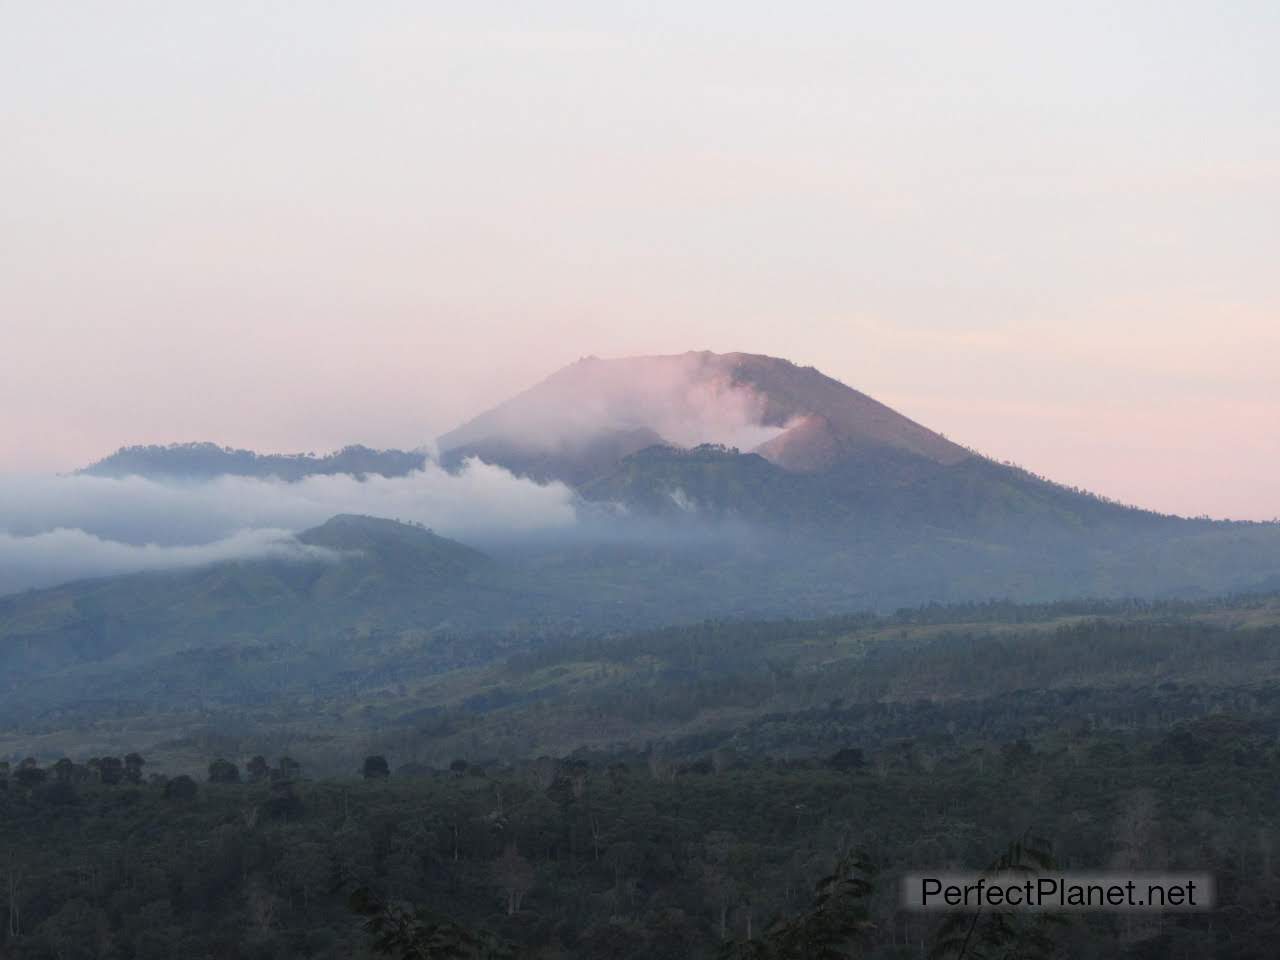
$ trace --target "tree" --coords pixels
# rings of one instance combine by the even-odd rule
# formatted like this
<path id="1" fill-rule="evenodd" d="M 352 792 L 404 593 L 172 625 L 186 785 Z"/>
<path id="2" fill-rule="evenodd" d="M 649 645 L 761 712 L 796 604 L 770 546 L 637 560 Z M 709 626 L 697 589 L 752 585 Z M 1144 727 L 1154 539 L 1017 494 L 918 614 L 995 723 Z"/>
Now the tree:
<path id="1" fill-rule="evenodd" d="M 292 758 L 286 755 L 281 757 L 278 762 L 278 771 L 281 778 L 287 780 L 297 779 L 301 773 L 301 764 Z"/>
<path id="2" fill-rule="evenodd" d="M 758 940 L 740 941 L 724 945 L 719 955 L 726 960 L 846 960 L 853 957 L 856 941 L 873 927 L 865 902 L 874 890 L 872 879 L 876 871 L 863 854 L 857 851 L 844 855 L 830 874 L 819 881 L 815 888 L 813 904 L 810 910 L 798 916 L 778 921 Z"/>
<path id="3" fill-rule="evenodd" d="M 728 863 L 737 839 L 731 832 L 718 830 L 707 834 L 703 843 L 708 861 L 702 868 L 702 884 L 709 902 L 716 907 L 720 939 L 725 939 L 727 932 L 727 916 L 737 897 L 737 886 L 729 872 Z"/>
<path id="4" fill-rule="evenodd" d="M 124 776 L 124 765 L 118 757 L 107 756 L 100 758 L 98 766 L 98 774 L 102 784 L 113 785 L 119 784 Z"/>
<path id="5" fill-rule="evenodd" d="M 364 928 L 371 938 L 373 951 L 378 954 L 403 960 L 502 960 L 515 956 L 508 946 L 487 933 L 472 931 L 450 920 L 435 917 L 424 910 L 411 911 L 401 906 L 382 902 L 362 886 L 351 895 L 349 905 L 352 910 L 366 918 Z"/>
<path id="6" fill-rule="evenodd" d="M 589 767 L 586 762 L 579 759 L 573 759 L 566 764 L 566 770 L 572 789 L 574 797 L 580 800 L 585 796 L 589 779 Z"/>
<path id="7" fill-rule="evenodd" d="M 8 939 L 13 940 L 22 934 L 20 892 L 27 871 L 13 852 L 8 852 L 5 875 L 5 884 L 8 908 L 7 913 L 7 929 Z"/>
<path id="8" fill-rule="evenodd" d="M 239 769 L 237 765 L 223 758 L 218 758 L 208 766 L 208 778 L 210 783 L 239 783 L 241 778 Z"/>
<path id="9" fill-rule="evenodd" d="M 651 776 L 655 781 L 662 782 L 674 780 L 675 769 L 666 756 L 665 748 L 660 744 L 656 744 L 650 747 L 647 757 L 647 761 Z"/>
<path id="10" fill-rule="evenodd" d="M 196 782 L 189 776 L 184 774 L 169 780 L 164 786 L 164 795 L 166 799 L 184 802 L 194 800 L 198 794 L 198 788 Z"/>
<path id="11" fill-rule="evenodd" d="M 282 780 L 272 784 L 270 790 L 270 797 L 266 806 L 268 815 L 273 819 L 290 820 L 296 820 L 302 817 L 304 810 L 303 802 L 294 790 L 292 781 Z"/>
<path id="12" fill-rule="evenodd" d="M 1026 739 L 1020 739 L 1006 744 L 1001 747 L 1002 758 L 1008 769 L 1013 772 L 1020 773 L 1030 770 L 1035 760 L 1035 751 Z"/>
<path id="13" fill-rule="evenodd" d="M 864 751 L 859 748 L 844 748 L 832 755 L 828 761 L 828 765 L 834 769 L 844 771 L 848 771 L 860 769 L 865 765 Z"/>
<path id="14" fill-rule="evenodd" d="M 266 937 L 275 924 L 279 901 L 268 882 L 258 874 L 248 878 L 245 893 L 245 904 L 253 932 L 259 937 Z"/>
<path id="15" fill-rule="evenodd" d="M 301 839 L 286 845 L 284 854 L 278 866 L 279 870 L 291 886 L 302 893 L 304 910 L 309 908 L 312 894 L 323 890 L 330 878 L 332 865 L 326 847 L 321 843 Z"/>
<path id="16" fill-rule="evenodd" d="M 734 751 L 727 748 L 721 747 L 714 750 L 711 755 L 711 761 L 713 770 L 716 774 L 720 774 L 730 769 L 738 762 L 738 758 Z"/>
<path id="17" fill-rule="evenodd" d="M 506 847 L 502 856 L 494 863 L 493 874 L 496 882 L 505 893 L 507 916 L 513 916 L 519 912 L 523 898 L 533 886 L 534 878 L 534 870 L 527 860 L 519 854 L 513 842 Z"/>
<path id="18" fill-rule="evenodd" d="M 58 782 L 69 783 L 72 779 L 74 768 L 74 764 L 69 758 L 63 757 L 56 762 L 52 768 L 55 778 Z"/>
<path id="19" fill-rule="evenodd" d="M 128 782 L 134 784 L 138 784 L 142 782 L 143 776 L 143 768 L 145 765 L 145 761 L 141 755 L 135 752 L 131 752 L 124 757 L 124 779 Z"/>
<path id="20" fill-rule="evenodd" d="M 1064 922 L 1061 917 L 1045 913 L 1026 915 L 1005 911 L 977 910 L 970 913 L 952 913 L 947 915 L 937 933 L 930 955 L 931 960 L 1030 960 L 1054 955 L 1054 944 L 1048 930 Z M 1050 870 L 1056 868 L 1049 842 L 1028 833 L 1009 845 L 984 873 L 989 876 L 1005 873 L 1032 875 L 1041 870 Z"/>
<path id="21" fill-rule="evenodd" d="M 76 898 L 65 902 L 58 911 L 41 925 L 37 932 L 49 941 L 58 960 L 92 960 L 99 955 L 96 949 L 97 933 L 100 926 L 106 919 L 84 899 Z"/>
<path id="22" fill-rule="evenodd" d="M 20 765 L 14 776 L 14 780 L 22 787 L 31 788 L 43 783 L 47 778 L 47 771 L 34 765 L 26 766 L 24 760 L 24 765 Z"/>
<path id="23" fill-rule="evenodd" d="M 531 774 L 538 788 L 545 791 L 551 787 L 558 778 L 560 765 L 558 761 L 548 756 L 539 756 L 530 767 Z"/>
<path id="24" fill-rule="evenodd" d="M 607 770 L 607 774 L 612 789 L 614 793 L 622 793 L 629 778 L 629 768 L 626 763 L 620 762 L 609 763 Z"/>
<path id="25" fill-rule="evenodd" d="M 247 764 L 246 769 L 250 783 L 255 783 L 260 782 L 268 777 L 271 771 L 267 762 L 263 756 L 257 755 L 252 758 Z"/>
<path id="26" fill-rule="evenodd" d="M 362 766 L 362 776 L 367 780 L 386 779 L 391 775 L 387 760 L 381 755 L 366 756 Z"/>

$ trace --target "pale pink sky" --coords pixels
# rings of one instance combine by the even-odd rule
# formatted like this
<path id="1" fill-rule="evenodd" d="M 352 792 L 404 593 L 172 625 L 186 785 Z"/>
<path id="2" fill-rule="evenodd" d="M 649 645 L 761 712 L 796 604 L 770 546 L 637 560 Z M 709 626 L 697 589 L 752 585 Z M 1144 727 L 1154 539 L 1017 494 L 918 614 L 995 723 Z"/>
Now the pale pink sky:
<path id="1" fill-rule="evenodd" d="M 205 439 L 268 450 L 324 450 L 350 442 L 414 447 L 579 356 L 745 349 L 812 364 L 955 439 L 1061 480 L 1164 511 L 1268 519 L 1280 513 L 1280 66 L 1280 10 L 1273 2 L 1084 4 L 728 4 L 270 4 L 74 3 L 0 4 L 0 471 L 68 470 L 126 443 Z"/>

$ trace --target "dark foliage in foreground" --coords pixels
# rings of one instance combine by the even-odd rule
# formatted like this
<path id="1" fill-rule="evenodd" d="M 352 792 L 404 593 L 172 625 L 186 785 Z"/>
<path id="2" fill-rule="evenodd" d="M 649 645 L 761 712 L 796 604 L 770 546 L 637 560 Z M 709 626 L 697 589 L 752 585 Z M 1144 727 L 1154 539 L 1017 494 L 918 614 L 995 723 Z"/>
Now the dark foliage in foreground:
<path id="1" fill-rule="evenodd" d="M 1280 761 L 1268 720 L 1219 715 L 1164 731 L 1078 729 L 1029 741 L 896 743 L 868 750 L 864 765 L 741 757 L 734 763 L 667 762 L 656 751 L 647 764 L 594 754 L 504 768 L 469 763 L 407 777 L 197 783 L 185 777 L 137 784 L 9 778 L 0 796 L 0 891 L 13 912 L 0 934 L 0 956 L 24 960 L 75 958 L 340 958 L 370 956 L 505 956 L 586 958 L 915 957 L 934 948 L 941 957 L 1271 957 L 1280 888 L 1272 857 Z M 995 914 L 954 920 L 902 911 L 897 900 L 897 876 L 931 866 L 988 864 L 1014 828 L 1034 822 L 1054 843 L 1063 869 L 1209 870 L 1217 877 L 1221 906 L 1208 914 L 1091 915 L 1063 927 Z M 991 866 L 1044 866 L 1035 843 L 1024 843 Z M 857 847 L 867 853 L 835 865 L 839 851 Z"/>

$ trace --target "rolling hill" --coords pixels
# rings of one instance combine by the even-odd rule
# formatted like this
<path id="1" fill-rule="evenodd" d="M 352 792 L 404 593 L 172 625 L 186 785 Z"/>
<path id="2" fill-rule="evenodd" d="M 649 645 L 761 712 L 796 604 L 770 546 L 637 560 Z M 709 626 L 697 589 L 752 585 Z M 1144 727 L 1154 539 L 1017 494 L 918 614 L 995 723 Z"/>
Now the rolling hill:
<path id="1" fill-rule="evenodd" d="M 233 688 L 238 698 L 249 692 L 320 683 L 387 653 L 382 644 L 493 623 L 492 561 L 480 552 L 417 527 L 370 517 L 339 516 L 295 538 L 306 551 L 296 558 L 264 558 L 221 562 L 193 569 L 143 573 L 86 581 L 0 598 L 0 672 L 7 686 L 4 713 L 29 707 L 103 698 L 144 698 L 160 705 L 191 696 L 214 698 Z"/>

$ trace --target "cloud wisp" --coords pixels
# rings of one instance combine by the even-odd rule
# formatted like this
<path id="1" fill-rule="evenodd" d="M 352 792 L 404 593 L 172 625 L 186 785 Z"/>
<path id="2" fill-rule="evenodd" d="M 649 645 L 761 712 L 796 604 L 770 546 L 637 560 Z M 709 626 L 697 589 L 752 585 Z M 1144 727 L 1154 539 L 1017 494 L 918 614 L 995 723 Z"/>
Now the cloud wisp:
<path id="1" fill-rule="evenodd" d="M 0 595 L 75 580 L 138 572 L 201 566 L 227 560 L 271 557 L 289 560 L 331 559 L 333 551 L 297 542 L 291 531 L 275 529 L 242 530 L 208 544 L 173 546 L 127 544 L 102 538 L 78 529 L 60 528 L 25 538 L 0 532 Z"/>

